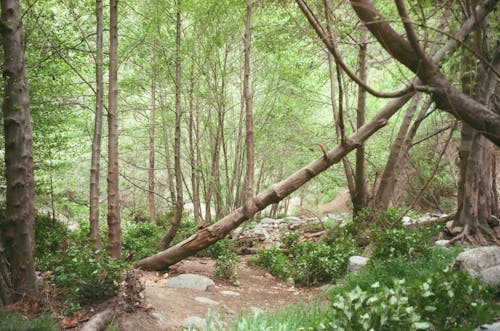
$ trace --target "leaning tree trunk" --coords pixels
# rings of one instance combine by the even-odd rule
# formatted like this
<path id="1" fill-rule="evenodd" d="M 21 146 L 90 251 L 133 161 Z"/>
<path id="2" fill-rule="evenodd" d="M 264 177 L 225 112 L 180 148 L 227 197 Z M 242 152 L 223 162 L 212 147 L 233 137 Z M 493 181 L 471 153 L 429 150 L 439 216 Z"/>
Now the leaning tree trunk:
<path id="1" fill-rule="evenodd" d="M 181 130 L 181 118 L 182 114 L 181 103 L 181 86 L 182 80 L 181 55 L 180 51 L 181 45 L 181 16 L 180 12 L 181 0 L 177 0 L 176 28 L 176 78 L 175 101 L 175 123 L 174 146 L 174 165 L 176 189 L 176 200 L 174 217 L 172 221 L 169 231 L 161 241 L 161 247 L 168 248 L 179 228 L 182 219 L 184 202 L 183 201 L 183 191 L 182 172 L 180 160 L 181 144 L 180 140 Z"/>
<path id="2" fill-rule="evenodd" d="M 92 144 L 90 175 L 90 199 L 89 214 L 90 234 L 98 250 L 102 248 L 102 242 L 99 230 L 99 206 L 100 184 L 100 169 L 101 151 L 102 131 L 103 119 L 104 97 L 103 64 L 103 7 L 102 0 L 96 0 L 96 56 L 95 60 L 96 66 L 96 107 L 94 129 Z"/>
<path id="3" fill-rule="evenodd" d="M 172 265 L 223 238 L 232 230 L 257 213 L 273 203 L 277 203 L 299 188 L 304 184 L 334 164 L 338 162 L 346 155 L 357 147 L 379 129 L 387 124 L 388 119 L 409 100 L 412 94 L 410 93 L 391 102 L 370 121 L 360 128 L 356 133 L 352 135 L 342 144 L 327 152 L 320 158 L 310 163 L 305 167 L 296 172 L 286 179 L 276 184 L 253 198 L 252 209 L 245 209 L 240 207 L 209 227 L 203 229 L 182 242 L 160 253 L 137 262 L 136 266 L 146 269 L 155 270 L 162 270 Z"/>
<path id="4" fill-rule="evenodd" d="M 118 155 L 118 65 L 117 61 L 118 41 L 118 0 L 110 0 L 110 44 L 109 67 L 109 82 L 108 105 L 108 184 L 107 192 L 108 196 L 108 213 L 107 217 L 108 229 L 108 236 L 107 251 L 111 257 L 119 257 L 121 250 L 121 232 L 119 202 L 119 178 Z"/>
<path id="5" fill-rule="evenodd" d="M 151 47 L 152 74 L 151 77 L 151 107 L 149 125 L 149 157 L 148 180 L 148 206 L 150 223 L 155 224 L 156 222 L 155 194 L 155 133 L 156 95 L 156 80 L 155 51 L 156 45 L 154 40 Z"/>
<path id="6" fill-rule="evenodd" d="M 34 258 L 34 247 L 35 243 L 34 232 L 35 213 L 34 208 L 34 178 L 32 148 L 32 132 L 30 119 L 29 96 L 24 56 L 22 18 L 19 1 L 11 0 L 1 0 L 1 31 L 4 61 L 2 70 L 4 79 L 4 89 L 3 112 L 5 152 L 5 175 L 7 183 L 6 198 L 5 233 L 6 244 L 10 254 L 10 266 L 13 294 L 15 299 L 28 296 L 37 296 L 37 291 Z M 5 270 L 1 270 L 3 279 Z"/>

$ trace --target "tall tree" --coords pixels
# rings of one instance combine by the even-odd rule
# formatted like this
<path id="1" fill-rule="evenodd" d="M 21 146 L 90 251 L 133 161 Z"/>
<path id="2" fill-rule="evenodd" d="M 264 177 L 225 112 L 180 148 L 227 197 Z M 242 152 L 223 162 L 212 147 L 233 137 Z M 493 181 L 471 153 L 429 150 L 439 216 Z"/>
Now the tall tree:
<path id="1" fill-rule="evenodd" d="M 103 118 L 104 98 L 103 63 L 103 7 L 102 0 L 96 0 L 96 54 L 95 58 L 96 76 L 96 100 L 94 128 L 92 143 L 92 147 L 90 173 L 90 201 L 89 212 L 90 234 L 95 244 L 97 249 L 101 249 L 102 245 L 101 238 L 99 231 L 99 206 L 100 184 L 100 170 L 101 148 Z"/>
<path id="2" fill-rule="evenodd" d="M 254 191 L 254 137 L 253 114 L 253 98 L 250 89 L 250 62 L 251 40 L 252 1 L 253 0 L 247 0 L 246 20 L 245 24 L 244 45 L 244 68 L 243 91 L 245 101 L 246 123 L 246 155 L 247 159 L 246 170 L 246 194 L 245 211 L 253 209 L 251 205 L 253 201 Z"/>
<path id="3" fill-rule="evenodd" d="M 15 299 L 27 296 L 36 296 L 38 291 L 36 281 L 34 258 L 34 247 L 35 243 L 34 232 L 34 179 L 32 149 L 32 132 L 30 120 L 29 96 L 28 85 L 26 74 L 22 17 L 19 1 L 13 0 L 1 0 L 1 32 L 3 48 L 3 59 L 4 93 L 3 110 L 5 157 L 5 175 L 7 184 L 6 198 L 5 232 L 6 244 L 10 253 L 10 267 L 13 295 Z"/>
<path id="4" fill-rule="evenodd" d="M 151 60 L 152 64 L 151 83 L 151 107 L 149 119 L 149 158 L 148 181 L 148 207 L 149 213 L 150 223 L 154 224 L 156 221 L 155 196 L 155 175 L 154 171 L 155 167 L 155 124 L 156 102 L 156 71 L 155 60 L 156 62 L 155 53 L 156 44 L 154 40 L 151 47 Z"/>
<path id="5" fill-rule="evenodd" d="M 110 36 L 109 59 L 109 82 L 108 105 L 108 183 L 107 191 L 108 199 L 108 213 L 107 217 L 108 229 L 108 237 L 107 250 L 110 256 L 115 257 L 119 257 L 121 250 L 121 236 L 120 213 L 119 177 L 118 154 L 118 65 L 117 61 L 118 45 L 118 0 L 110 0 Z"/>
<path id="6" fill-rule="evenodd" d="M 182 27 L 181 16 L 181 0 L 177 0 L 176 25 L 176 56 L 175 61 L 176 65 L 175 76 L 175 123 L 174 146 L 174 167 L 175 177 L 176 193 L 177 197 L 175 207 L 175 213 L 169 231 L 161 241 L 161 247 L 168 248 L 178 230 L 182 219 L 184 202 L 183 199 L 183 187 L 181 163 L 181 125 L 182 111 L 181 107 L 182 75 L 181 48 L 181 31 Z"/>

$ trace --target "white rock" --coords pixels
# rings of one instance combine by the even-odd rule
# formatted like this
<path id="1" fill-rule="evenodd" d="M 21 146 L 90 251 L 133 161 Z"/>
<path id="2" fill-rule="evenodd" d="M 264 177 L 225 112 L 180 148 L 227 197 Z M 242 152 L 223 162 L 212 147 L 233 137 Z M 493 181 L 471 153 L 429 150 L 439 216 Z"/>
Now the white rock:
<path id="1" fill-rule="evenodd" d="M 199 330 L 205 330 L 207 325 L 206 320 L 197 316 L 190 316 L 182 321 L 182 323 L 183 327 L 190 328 L 195 328 Z"/>
<path id="2" fill-rule="evenodd" d="M 255 315 L 259 315 L 264 313 L 264 310 L 258 307 L 252 306 L 251 305 L 250 310 L 253 314 L 255 317 Z"/>
<path id="3" fill-rule="evenodd" d="M 450 241 L 451 240 L 437 240 L 435 243 L 436 246 L 441 246 L 445 247 L 448 246 L 448 245 Z"/>
<path id="4" fill-rule="evenodd" d="M 221 294 L 231 296 L 238 296 L 241 294 L 239 293 L 234 291 L 224 290 L 226 291 L 221 291 Z"/>
<path id="5" fill-rule="evenodd" d="M 194 290 L 207 291 L 210 287 L 214 287 L 215 285 L 214 281 L 207 277 L 194 274 L 181 274 L 181 275 L 168 279 L 165 284 L 166 287 L 183 288 L 196 289 Z"/>
<path id="6" fill-rule="evenodd" d="M 150 312 L 151 316 L 153 316 L 156 321 L 157 325 L 161 327 L 164 327 L 168 324 L 167 320 L 165 316 L 158 312 Z"/>
<path id="7" fill-rule="evenodd" d="M 482 325 L 481 327 L 475 329 L 474 331 L 500 331 L 500 322 L 496 322 L 496 323 Z"/>
<path id="8" fill-rule="evenodd" d="M 348 265 L 348 269 L 350 272 L 354 272 L 360 269 L 368 263 L 369 259 L 369 258 L 364 257 L 360 256 L 351 256 L 349 259 Z"/>
<path id="9" fill-rule="evenodd" d="M 198 301 L 198 302 L 210 305 L 217 305 L 220 303 L 209 298 L 203 297 L 195 297 L 194 300 Z"/>
<path id="10" fill-rule="evenodd" d="M 480 272 L 485 269 L 495 266 L 500 265 L 500 247 L 494 246 L 490 246 L 486 247 L 483 247 L 467 250 L 458 255 L 454 262 L 454 266 L 466 271 L 472 276 L 475 277 L 479 276 Z"/>
<path id="11" fill-rule="evenodd" d="M 489 287 L 500 288 L 500 265 L 496 265 L 496 266 L 481 270 L 479 279 L 482 284 Z"/>

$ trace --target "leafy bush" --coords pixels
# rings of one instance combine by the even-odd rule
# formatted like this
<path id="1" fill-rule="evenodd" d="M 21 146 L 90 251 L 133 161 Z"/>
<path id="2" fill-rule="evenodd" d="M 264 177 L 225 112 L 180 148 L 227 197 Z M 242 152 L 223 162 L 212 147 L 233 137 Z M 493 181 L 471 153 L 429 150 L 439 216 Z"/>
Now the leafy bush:
<path id="1" fill-rule="evenodd" d="M 294 246 L 291 252 L 292 264 L 292 276 L 295 282 L 306 285 L 314 285 L 319 283 L 328 282 L 343 277 L 347 268 L 347 264 L 349 257 L 358 253 L 357 249 L 354 248 L 354 243 L 350 240 L 344 241 L 340 240 L 331 246 L 324 243 L 304 242 L 298 244 Z"/>
<path id="2" fill-rule="evenodd" d="M 203 253 L 205 253 L 209 256 L 214 258 L 218 258 L 222 255 L 226 255 L 230 251 L 234 251 L 235 247 L 235 243 L 227 237 L 223 239 L 216 242 L 205 249 L 204 248 Z"/>
<path id="3" fill-rule="evenodd" d="M 298 244 L 299 238 L 299 234 L 296 232 L 290 232 L 283 234 L 281 237 L 281 242 L 286 248 L 291 249 Z"/>
<path id="4" fill-rule="evenodd" d="M 124 267 L 118 260 L 111 258 L 104 250 L 94 251 L 91 245 L 81 246 L 74 245 L 69 247 L 64 251 L 59 252 L 53 258 L 52 262 L 55 267 L 53 270 L 53 280 L 57 287 L 66 288 L 69 292 L 69 298 L 82 302 L 86 302 L 111 297 L 117 294 L 121 277 L 121 272 Z"/>
<path id="5" fill-rule="evenodd" d="M 43 268 L 46 264 L 48 259 L 57 251 L 63 248 L 67 243 L 67 237 L 68 231 L 67 226 L 58 220 L 53 220 L 50 216 L 37 215 L 35 221 L 35 256 L 37 261 L 37 265 Z"/>
<path id="6" fill-rule="evenodd" d="M 238 267 L 239 257 L 233 250 L 229 250 L 221 254 L 220 254 L 216 260 L 215 267 L 215 275 L 224 278 L 232 280 L 237 279 L 239 276 Z"/>
<path id="7" fill-rule="evenodd" d="M 249 259 L 248 262 L 251 264 L 259 266 L 269 271 L 271 274 L 280 279 L 285 280 L 291 275 L 292 266 L 288 260 L 287 256 L 276 246 L 272 246 L 271 248 L 265 249 L 258 252 L 256 256 Z"/>
<path id="8" fill-rule="evenodd" d="M 154 254 L 158 252 L 161 239 L 165 232 L 164 228 L 150 223 L 131 224 L 126 228 L 122 236 L 122 246 L 124 250 L 133 252 L 133 261 L 136 261 Z"/>
<path id="9" fill-rule="evenodd" d="M 172 244 L 176 244 L 187 238 L 193 234 L 197 232 L 197 226 L 199 225 L 195 220 L 191 219 L 183 219 L 180 224 L 180 226 L 176 234 L 172 243 Z"/>
<path id="10" fill-rule="evenodd" d="M 380 231 L 374 230 L 373 232 L 374 240 L 374 244 L 372 258 L 377 259 L 390 259 L 400 257 L 411 257 L 417 255 L 426 253 L 427 250 L 430 245 L 430 238 L 426 235 L 426 231 L 421 231 L 420 229 L 399 227 Z"/>
<path id="11" fill-rule="evenodd" d="M 499 313 L 498 305 L 488 303 L 490 295 L 478 282 L 462 272 L 454 272 L 447 268 L 433 274 L 424 280 L 418 279 L 395 279 L 392 284 L 386 286 L 377 282 L 363 289 L 358 286 L 348 291 L 343 291 L 330 294 L 332 312 L 326 323 L 334 329 L 345 330 L 368 330 L 372 328 L 376 330 L 404 330 L 466 328 L 473 327 L 492 320 Z"/>
<path id="12" fill-rule="evenodd" d="M 54 319 L 46 315 L 42 315 L 37 318 L 28 320 L 23 319 L 20 314 L 15 314 L 1 313 L 0 311 L 0 330 L 5 331 L 55 331 L 60 329 Z"/>

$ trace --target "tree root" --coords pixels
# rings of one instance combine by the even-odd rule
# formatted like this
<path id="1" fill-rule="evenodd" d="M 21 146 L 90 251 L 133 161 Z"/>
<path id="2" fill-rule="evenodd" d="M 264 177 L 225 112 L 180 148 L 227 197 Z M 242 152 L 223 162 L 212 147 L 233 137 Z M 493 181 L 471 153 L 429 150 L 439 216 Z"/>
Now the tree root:
<path id="1" fill-rule="evenodd" d="M 460 244 L 468 243 L 474 245 L 484 246 L 493 243 L 499 245 L 499 241 L 494 233 L 491 228 L 488 228 L 483 225 L 479 226 L 480 231 L 473 233 L 471 228 L 468 224 L 464 227 L 463 231 L 451 239 L 450 240 L 450 244 L 457 243 L 462 243 Z"/>

